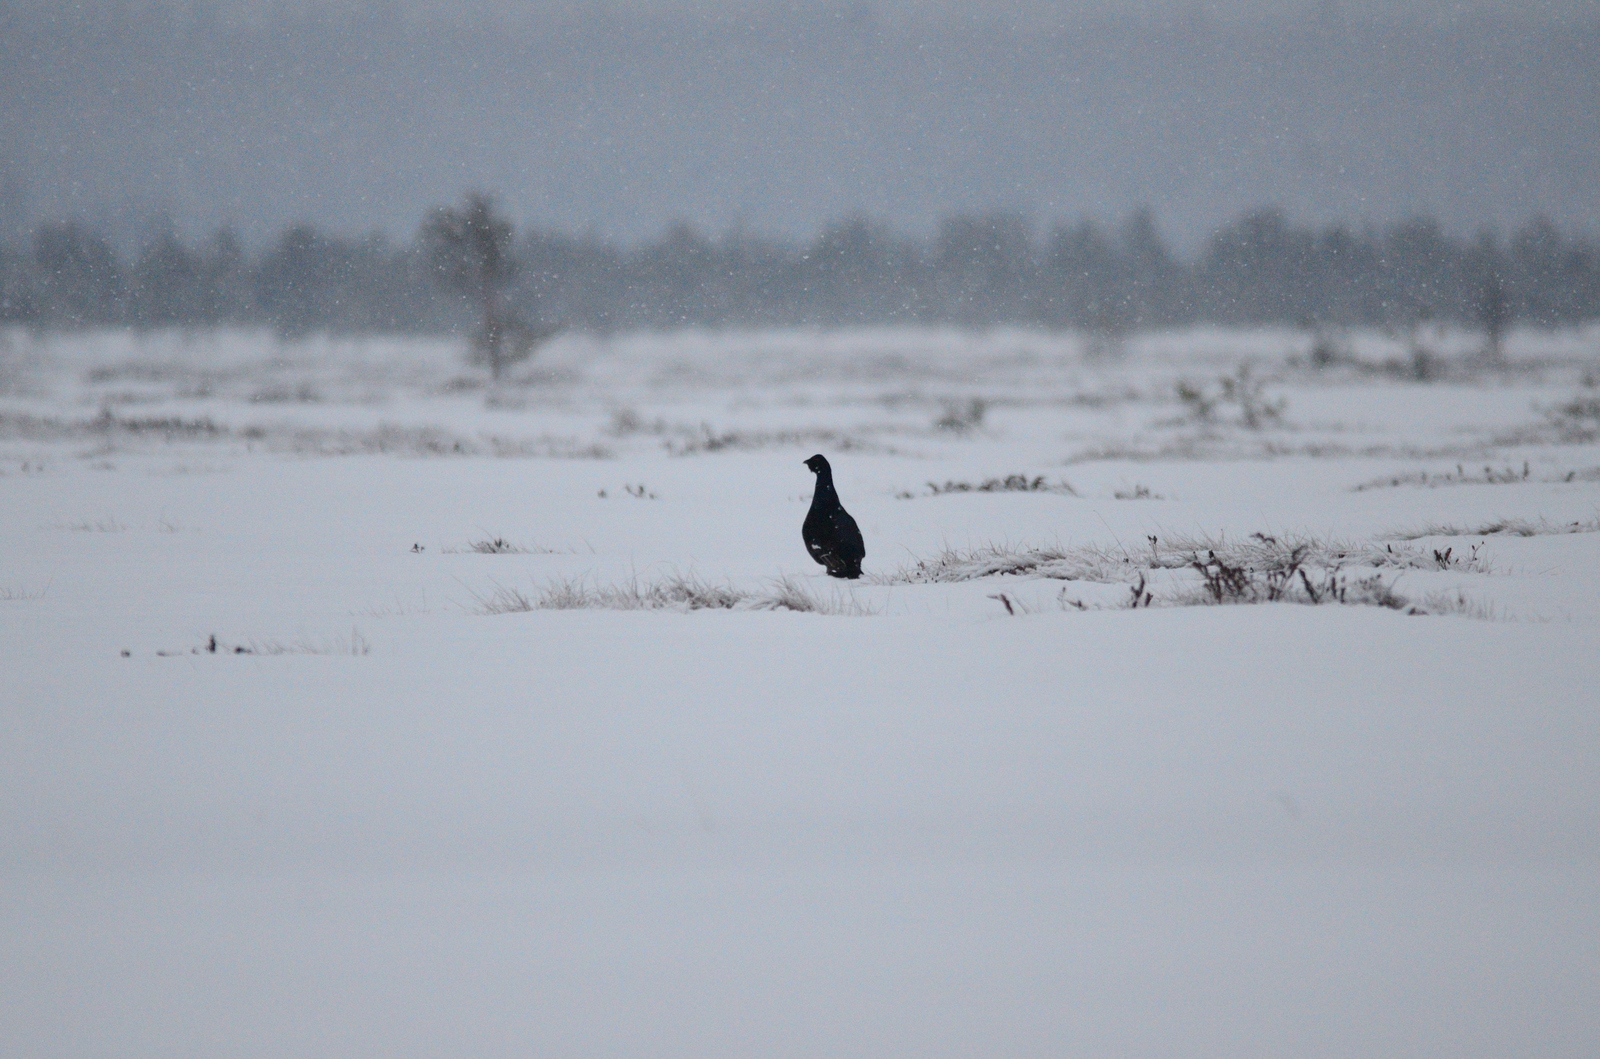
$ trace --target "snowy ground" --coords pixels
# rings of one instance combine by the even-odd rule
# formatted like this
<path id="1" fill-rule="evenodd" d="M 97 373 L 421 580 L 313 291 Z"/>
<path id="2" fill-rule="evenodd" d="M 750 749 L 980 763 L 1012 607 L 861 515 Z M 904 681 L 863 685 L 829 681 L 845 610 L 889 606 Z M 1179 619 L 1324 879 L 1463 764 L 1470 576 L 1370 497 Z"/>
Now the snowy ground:
<path id="1" fill-rule="evenodd" d="M 1344 335 L 1334 365 L 1313 371 L 1304 334 L 1205 332 L 1137 337 L 1117 359 L 1090 359 L 1075 336 L 935 332 L 564 337 L 511 385 L 487 391 L 447 343 L 160 335 L 0 338 L 0 1056 L 324 1056 L 1595 1056 L 1600 1037 L 1600 332 L 1513 335 L 1506 369 L 1476 366 L 1471 336 L 1432 334 L 1425 382 L 1405 341 Z M 820 450 L 868 541 L 867 578 L 851 585 L 822 578 L 798 539 Z M 1214 550 L 1260 599 L 1287 568 L 1289 602 L 1213 606 L 1201 571 Z M 653 600 L 666 607 L 547 609 L 545 604 Z"/>

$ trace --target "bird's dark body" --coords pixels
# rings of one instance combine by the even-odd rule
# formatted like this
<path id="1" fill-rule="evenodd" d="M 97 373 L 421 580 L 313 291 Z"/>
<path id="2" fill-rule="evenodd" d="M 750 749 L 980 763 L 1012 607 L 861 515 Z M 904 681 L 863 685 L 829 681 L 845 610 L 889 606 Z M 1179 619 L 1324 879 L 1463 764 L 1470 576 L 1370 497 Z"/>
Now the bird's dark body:
<path id="1" fill-rule="evenodd" d="M 861 577 L 861 563 L 865 556 L 864 542 L 856 522 L 842 507 L 833 483 L 830 465 L 820 453 L 805 461 L 817 478 L 812 504 L 802 527 L 803 540 L 810 555 L 819 563 L 825 566 L 829 576 L 852 579 Z"/>

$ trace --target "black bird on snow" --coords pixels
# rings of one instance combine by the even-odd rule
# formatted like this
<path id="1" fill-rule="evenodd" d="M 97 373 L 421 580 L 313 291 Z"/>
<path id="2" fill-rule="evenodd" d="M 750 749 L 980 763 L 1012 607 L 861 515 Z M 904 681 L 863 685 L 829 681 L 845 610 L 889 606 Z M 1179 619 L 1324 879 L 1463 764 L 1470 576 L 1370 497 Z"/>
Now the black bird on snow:
<path id="1" fill-rule="evenodd" d="M 864 542 L 856 522 L 842 507 L 833 483 L 831 468 L 826 458 L 818 453 L 804 462 L 817 477 L 812 504 L 802 527 L 803 540 L 810 555 L 827 569 L 829 576 L 854 579 L 861 577 L 861 563 L 865 556 Z"/>

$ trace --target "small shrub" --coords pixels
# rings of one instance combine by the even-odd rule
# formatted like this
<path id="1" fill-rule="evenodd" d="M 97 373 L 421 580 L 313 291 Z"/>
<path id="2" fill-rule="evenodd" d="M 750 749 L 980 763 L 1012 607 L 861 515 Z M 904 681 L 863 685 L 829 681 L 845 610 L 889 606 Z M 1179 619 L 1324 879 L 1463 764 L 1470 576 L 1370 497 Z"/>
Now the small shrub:
<path id="1" fill-rule="evenodd" d="M 1014 604 L 1005 592 L 988 596 L 987 598 L 996 600 L 1002 604 L 1008 615 L 1015 616 L 1018 612 L 1019 607 L 1026 614 L 1027 608 L 1022 606 L 1020 601 Z"/>
<path id="2" fill-rule="evenodd" d="M 623 438 L 641 434 L 663 435 L 668 432 L 668 427 L 664 419 L 658 418 L 651 422 L 646 422 L 634 408 L 625 407 L 613 411 L 607 432 L 616 437 Z"/>
<path id="3" fill-rule="evenodd" d="M 1213 420 L 1217 399 L 1208 395 L 1202 388 L 1181 379 L 1176 385 L 1176 394 L 1180 401 L 1188 410 L 1190 418 L 1198 422 L 1209 423 Z"/>
<path id="4" fill-rule="evenodd" d="M 1129 609 L 1149 608 L 1153 602 L 1153 594 L 1146 590 L 1146 577 L 1141 573 L 1138 581 L 1131 589 L 1131 597 L 1128 604 Z"/>
<path id="5" fill-rule="evenodd" d="M 1351 359 L 1346 339 L 1336 331 L 1325 327 L 1319 327 L 1314 331 L 1311 348 L 1308 355 L 1311 366 L 1320 371 Z"/>
<path id="6" fill-rule="evenodd" d="M 1469 553 L 1466 557 L 1456 556 L 1454 546 L 1449 546 L 1442 550 L 1434 549 L 1433 556 L 1440 570 L 1448 570 L 1454 568 L 1460 568 L 1475 571 L 1479 570 L 1482 565 L 1479 554 L 1484 542 L 1472 545 Z"/>
<path id="7" fill-rule="evenodd" d="M 1290 603 L 1376 606 L 1419 614 L 1426 612 L 1412 607 L 1409 600 L 1395 591 L 1391 583 L 1376 573 L 1356 578 L 1339 571 L 1326 571 L 1316 581 L 1302 566 L 1265 572 L 1256 572 L 1216 562 L 1213 558 L 1193 565 L 1202 575 L 1200 589 L 1176 593 L 1165 601 L 1168 605 Z"/>
<path id="8" fill-rule="evenodd" d="M 1219 377 L 1217 390 L 1213 392 L 1182 379 L 1176 385 L 1176 395 L 1188 411 L 1189 417 L 1196 422 L 1209 423 L 1215 421 L 1219 406 L 1232 404 L 1237 410 L 1237 424 L 1257 431 L 1272 423 L 1280 423 L 1288 399 L 1269 400 L 1264 393 L 1266 381 L 1253 376 L 1249 364 L 1240 364 L 1233 374 Z"/>
<path id="9" fill-rule="evenodd" d="M 1430 382 L 1439 378 L 1442 373 L 1442 366 L 1437 355 L 1427 348 L 1419 344 L 1413 346 L 1411 352 L 1411 377 L 1418 382 Z"/>
<path id="10" fill-rule="evenodd" d="M 972 398 L 964 404 L 952 401 L 946 403 L 944 413 L 933 423 L 936 429 L 958 433 L 964 433 L 981 428 L 987 411 L 986 402 L 979 398 Z"/>
<path id="11" fill-rule="evenodd" d="M 1253 587 L 1249 572 L 1242 567 L 1230 565 L 1211 552 L 1203 562 L 1197 559 L 1190 565 L 1201 574 L 1205 590 L 1212 596 L 1215 602 L 1236 602 L 1244 599 L 1250 594 Z"/>
<path id="12" fill-rule="evenodd" d="M 1580 393 L 1564 404 L 1545 410 L 1546 419 L 1556 428 L 1565 441 L 1590 441 L 1600 437 L 1600 397 L 1590 393 Z"/>
<path id="13" fill-rule="evenodd" d="M 1288 403 L 1285 397 L 1274 402 L 1266 399 L 1263 393 L 1265 382 L 1251 376 L 1248 364 L 1241 364 L 1233 376 L 1224 376 L 1221 380 L 1224 400 L 1230 401 L 1239 408 L 1242 424 L 1251 429 L 1260 429 L 1268 422 L 1279 422 Z"/>

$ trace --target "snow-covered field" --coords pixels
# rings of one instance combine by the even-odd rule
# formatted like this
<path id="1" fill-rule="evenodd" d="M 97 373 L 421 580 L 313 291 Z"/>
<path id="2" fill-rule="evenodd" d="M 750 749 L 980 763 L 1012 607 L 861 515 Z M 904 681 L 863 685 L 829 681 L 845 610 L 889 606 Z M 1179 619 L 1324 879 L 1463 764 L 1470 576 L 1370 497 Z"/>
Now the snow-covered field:
<path id="1" fill-rule="evenodd" d="M 1512 335 L 1506 368 L 1476 365 L 1472 336 L 1431 334 L 1421 382 L 1406 341 L 1349 334 L 1321 371 L 1302 333 L 1213 331 L 1140 336 L 1111 358 L 1072 335 L 898 331 L 563 337 L 509 385 L 489 391 L 446 342 L 124 334 L 0 339 L 0 1055 L 25 1057 L 972 1056 L 1595 1056 L 1600 1040 L 1600 332 Z M 812 452 L 825 452 L 869 549 L 862 582 L 829 581 L 801 548 Z"/>

